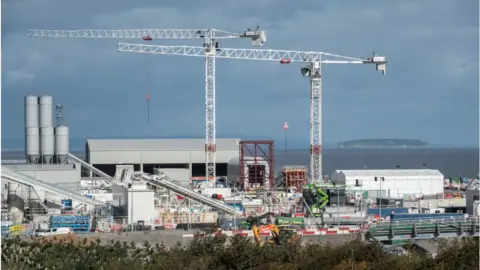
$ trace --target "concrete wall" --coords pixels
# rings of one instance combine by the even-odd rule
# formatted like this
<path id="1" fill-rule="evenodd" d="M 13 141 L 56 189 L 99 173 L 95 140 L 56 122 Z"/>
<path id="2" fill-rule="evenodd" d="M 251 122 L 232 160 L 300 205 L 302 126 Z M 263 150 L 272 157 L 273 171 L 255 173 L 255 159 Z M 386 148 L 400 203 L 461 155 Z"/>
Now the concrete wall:
<path id="1" fill-rule="evenodd" d="M 80 193 L 81 168 L 80 164 L 16 164 L 12 165 L 7 165 L 7 167 L 13 169 L 19 173 L 25 174 L 45 182 L 48 183 L 53 184 L 61 188 L 68 189 Z"/>
<path id="2" fill-rule="evenodd" d="M 201 163 L 205 163 L 205 152 L 196 150 L 156 151 L 141 151 L 133 150 L 129 151 L 121 150 L 115 151 L 90 151 L 89 156 L 89 160 L 90 164 L 166 164 L 182 164 Z M 227 163 L 233 157 L 238 155 L 238 149 L 232 150 L 217 150 L 216 157 L 216 163 Z"/>

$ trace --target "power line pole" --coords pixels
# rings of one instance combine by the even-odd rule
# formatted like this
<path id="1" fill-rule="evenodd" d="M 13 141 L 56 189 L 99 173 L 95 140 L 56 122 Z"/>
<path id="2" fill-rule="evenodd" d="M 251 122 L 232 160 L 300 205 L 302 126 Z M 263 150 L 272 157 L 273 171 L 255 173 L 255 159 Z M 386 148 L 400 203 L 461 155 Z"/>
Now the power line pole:
<path id="1" fill-rule="evenodd" d="M 146 96 L 147 104 L 147 125 L 149 125 L 150 113 L 149 104 L 151 96 L 150 92 L 147 92 Z"/>
<path id="2" fill-rule="evenodd" d="M 289 128 L 288 125 L 287 121 L 286 120 L 283 127 L 285 136 L 284 138 L 285 150 L 285 156 L 286 158 L 288 154 L 287 141 L 287 132 Z"/>

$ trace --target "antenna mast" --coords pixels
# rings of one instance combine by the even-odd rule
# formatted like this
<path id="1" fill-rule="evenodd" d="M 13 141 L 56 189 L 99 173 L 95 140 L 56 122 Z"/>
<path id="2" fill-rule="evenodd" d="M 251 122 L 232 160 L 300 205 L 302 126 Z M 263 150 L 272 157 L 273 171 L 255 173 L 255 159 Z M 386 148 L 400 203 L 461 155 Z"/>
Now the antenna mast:
<path id="1" fill-rule="evenodd" d="M 56 125 L 59 126 L 63 125 L 63 105 L 61 104 L 56 104 Z"/>

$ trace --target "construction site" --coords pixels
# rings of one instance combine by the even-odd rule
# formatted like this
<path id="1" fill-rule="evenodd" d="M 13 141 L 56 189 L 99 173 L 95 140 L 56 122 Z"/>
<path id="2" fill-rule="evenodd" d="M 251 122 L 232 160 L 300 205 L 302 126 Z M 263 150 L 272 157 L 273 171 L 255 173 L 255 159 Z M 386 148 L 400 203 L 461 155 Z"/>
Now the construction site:
<path id="1" fill-rule="evenodd" d="M 460 230 L 466 235 L 478 235 L 478 226 L 468 226 L 479 216 L 478 179 L 468 183 L 466 198 L 444 198 L 444 175 L 437 170 L 337 170 L 325 177 L 322 168 L 322 66 L 326 64 L 353 64 L 372 65 L 385 74 L 387 58 L 375 54 L 364 59 L 321 52 L 262 49 L 244 49 L 222 48 L 220 41 L 227 39 L 250 39 L 253 46 L 262 46 L 266 41 L 266 32 L 257 28 L 238 33 L 209 29 L 69 30 L 30 30 L 29 37 L 134 39 L 146 41 L 169 39 L 200 39 L 204 46 L 168 46 L 118 43 L 118 52 L 205 57 L 205 138 L 193 139 L 87 139 L 85 143 L 85 160 L 72 155 L 69 148 L 69 128 L 63 124 L 63 105 L 57 104 L 54 109 L 52 96 L 25 96 L 25 160 L 14 164 L 2 163 L 2 234 L 31 233 L 38 229 L 70 227 L 76 232 L 105 232 L 177 229 L 192 230 L 210 228 L 213 224 L 221 230 L 254 237 L 292 231 L 304 235 L 324 235 L 369 232 L 371 237 L 380 241 L 396 241 L 395 234 L 384 234 L 385 229 L 414 240 L 419 235 L 453 235 L 451 231 Z M 288 166 L 276 171 L 274 154 L 275 142 L 271 140 L 216 139 L 215 118 L 215 62 L 217 58 L 268 61 L 283 65 L 301 63 L 301 75 L 310 78 L 310 163 Z M 400 228 L 378 229 L 375 224 L 391 220 L 411 224 L 429 219 L 439 228 L 453 219 L 463 224 L 458 227 L 431 233 L 436 227 L 426 228 L 424 233 L 412 233 L 410 229 Z"/>

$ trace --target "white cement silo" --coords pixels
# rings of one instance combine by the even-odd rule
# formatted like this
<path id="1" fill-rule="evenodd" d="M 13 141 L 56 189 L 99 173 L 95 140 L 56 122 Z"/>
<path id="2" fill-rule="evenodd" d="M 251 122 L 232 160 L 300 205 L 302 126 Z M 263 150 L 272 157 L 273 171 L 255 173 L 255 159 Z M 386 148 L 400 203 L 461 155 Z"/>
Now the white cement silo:
<path id="1" fill-rule="evenodd" d="M 25 133 L 26 138 L 25 141 L 25 145 L 27 161 L 30 163 L 37 163 L 41 160 L 39 160 L 40 154 L 40 131 L 38 127 L 26 127 L 25 130 L 26 135 Z"/>
<path id="2" fill-rule="evenodd" d="M 54 154 L 54 142 L 55 138 L 54 136 L 53 119 L 52 97 L 46 95 L 39 98 L 39 116 L 40 138 L 40 152 L 41 158 L 43 163 L 52 163 Z"/>
<path id="3" fill-rule="evenodd" d="M 40 130 L 40 155 L 41 153 L 43 163 L 52 163 L 54 154 L 54 143 L 55 145 L 54 128 L 52 127 L 41 127 Z"/>
<path id="4" fill-rule="evenodd" d="M 30 95 L 25 97 L 24 102 L 25 131 L 25 153 L 27 161 L 31 163 L 35 163 L 39 161 L 40 151 L 39 143 L 40 145 L 39 126 L 39 100 L 37 96 Z"/>
<path id="5" fill-rule="evenodd" d="M 65 163 L 67 159 L 69 151 L 69 128 L 65 126 L 61 125 L 55 128 L 55 153 L 56 159 L 58 163 Z"/>
<path id="6" fill-rule="evenodd" d="M 25 97 L 25 127 L 39 127 L 39 102 L 38 97 L 30 95 Z"/>
<path id="7" fill-rule="evenodd" d="M 41 96 L 39 99 L 39 108 L 40 112 L 39 121 L 39 126 L 40 128 L 47 127 L 52 127 L 53 129 L 53 118 L 52 97 L 50 96 Z"/>

